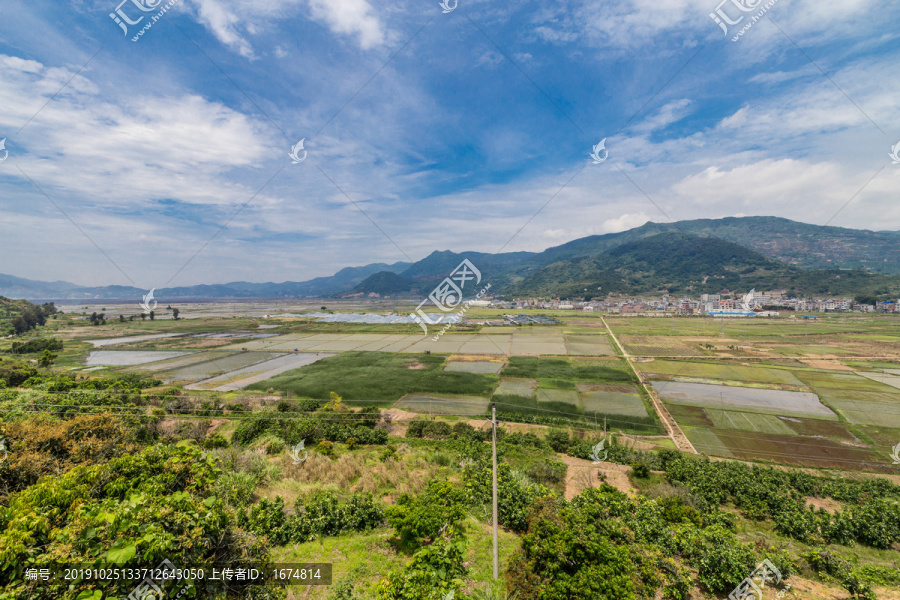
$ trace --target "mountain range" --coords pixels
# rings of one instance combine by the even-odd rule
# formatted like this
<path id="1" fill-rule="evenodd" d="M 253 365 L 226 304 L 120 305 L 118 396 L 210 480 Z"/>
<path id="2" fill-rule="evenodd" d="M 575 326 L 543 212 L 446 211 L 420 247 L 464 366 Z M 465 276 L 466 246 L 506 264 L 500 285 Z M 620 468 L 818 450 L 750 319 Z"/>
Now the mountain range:
<path id="1" fill-rule="evenodd" d="M 723 289 L 787 289 L 803 295 L 851 295 L 862 292 L 894 296 L 900 293 L 900 232 L 879 232 L 807 224 L 776 217 L 731 217 L 722 219 L 703 219 L 661 224 L 651 222 L 623 232 L 581 238 L 540 252 L 488 253 L 436 251 L 417 262 L 378 263 L 341 269 L 334 275 L 302 282 L 266 283 L 239 282 L 158 289 L 155 296 L 162 301 L 196 299 L 285 299 L 358 295 L 423 296 L 467 258 L 482 272 L 484 282 L 491 282 L 491 293 L 509 296 L 601 297 L 611 293 L 633 294 L 667 290 L 671 292 L 716 293 Z M 0 274 L 0 295 L 38 300 L 138 299 L 147 291 L 125 286 L 85 287 L 63 281 L 41 282 Z"/>

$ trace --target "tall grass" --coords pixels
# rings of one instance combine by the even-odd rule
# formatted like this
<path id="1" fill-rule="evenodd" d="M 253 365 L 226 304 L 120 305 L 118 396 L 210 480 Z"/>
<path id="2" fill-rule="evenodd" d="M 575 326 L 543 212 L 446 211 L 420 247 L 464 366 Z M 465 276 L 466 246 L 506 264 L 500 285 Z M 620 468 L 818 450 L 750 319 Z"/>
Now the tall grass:
<path id="1" fill-rule="evenodd" d="M 525 357 L 510 357 L 509 364 L 502 370 L 502 375 L 506 377 L 538 378 L 573 381 L 604 382 L 631 382 L 635 381 L 634 375 L 629 371 L 613 367 L 595 365 L 581 366 L 576 366 L 568 359 Z"/>

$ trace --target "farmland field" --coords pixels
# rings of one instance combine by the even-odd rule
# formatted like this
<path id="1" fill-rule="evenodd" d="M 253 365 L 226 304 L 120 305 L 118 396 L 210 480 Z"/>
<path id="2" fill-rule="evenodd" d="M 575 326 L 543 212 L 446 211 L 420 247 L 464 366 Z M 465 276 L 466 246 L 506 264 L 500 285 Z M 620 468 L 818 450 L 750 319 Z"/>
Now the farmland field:
<path id="1" fill-rule="evenodd" d="M 573 408 L 579 406 L 579 396 L 577 390 L 555 389 L 546 389 L 540 388 L 536 390 L 536 397 L 539 402 L 554 402 L 572 405 Z"/>
<path id="2" fill-rule="evenodd" d="M 516 378 L 502 377 L 497 388 L 494 393 L 504 395 L 511 395 L 525 397 L 533 397 L 538 384 L 538 379 Z"/>
<path id="3" fill-rule="evenodd" d="M 728 381 L 744 381 L 756 383 L 765 383 L 795 385 L 804 385 L 791 371 L 783 369 L 760 367 L 751 367 L 723 362 L 694 362 L 667 360 L 655 360 L 651 362 L 637 363 L 638 369 L 645 373 L 665 375 L 679 375 L 685 377 L 699 377 L 707 379 L 722 379 Z"/>
<path id="4" fill-rule="evenodd" d="M 837 410 L 851 423 L 877 425 L 888 427 L 900 427 L 900 393 L 897 389 L 883 383 L 862 377 L 854 373 L 810 371 L 798 372 L 798 376 L 827 404 Z"/>
<path id="5" fill-rule="evenodd" d="M 812 393 L 707 384 L 664 381 L 654 381 L 653 384 L 662 399 L 671 403 L 717 408 L 747 409 L 770 414 L 812 416 L 825 419 L 838 417 Z"/>
<path id="6" fill-rule="evenodd" d="M 328 399 L 331 392 L 337 393 L 349 403 L 380 403 L 393 402 L 410 393 L 428 393 L 488 396 L 496 385 L 497 376 L 474 373 L 441 371 L 444 357 L 431 354 L 411 355 L 374 352 L 345 352 L 251 385 L 249 389 L 265 389 L 272 387 L 278 390 L 287 390 L 301 397 Z"/>
<path id="7" fill-rule="evenodd" d="M 262 352 L 246 352 L 242 353 L 221 355 L 213 354 L 206 361 L 192 364 L 158 373 L 158 377 L 167 382 L 181 382 L 186 381 L 191 382 L 211 377 L 230 371 L 275 358 L 282 354 Z"/>
<path id="8" fill-rule="evenodd" d="M 395 407 L 414 412 L 437 414 L 475 416 L 485 414 L 488 409 L 488 400 L 482 397 L 468 396 L 459 396 L 439 394 L 429 394 L 414 393 L 406 395 L 395 404 Z"/>
<path id="9" fill-rule="evenodd" d="M 683 431 L 697 450 L 702 453 L 714 456 L 727 457 L 734 457 L 727 446 L 722 442 L 713 430 L 701 427 L 684 427 Z"/>
<path id="10" fill-rule="evenodd" d="M 639 394 L 634 386 L 609 386 L 580 383 L 577 384 L 582 406 L 586 413 L 613 414 L 628 416 L 644 417 L 648 416 L 647 410 Z M 619 388 L 616 392 L 607 388 Z M 622 387 L 626 390 L 631 389 L 631 393 L 627 391 L 623 392 Z"/>
<path id="11" fill-rule="evenodd" d="M 203 389 L 218 391 L 232 391 L 244 388 L 251 384 L 268 379 L 290 370 L 299 368 L 330 356 L 323 353 L 290 353 L 224 373 L 220 375 L 185 386 L 185 388 L 194 390 Z"/>
<path id="12" fill-rule="evenodd" d="M 92 351 L 86 360 L 86 364 L 92 366 L 133 366 L 156 362 L 181 356 L 185 354 L 184 352 L 165 351 L 156 351 L 152 350 L 146 351 L 124 351 L 102 350 L 100 351 Z"/>
<path id="13" fill-rule="evenodd" d="M 775 415 L 752 413 L 711 408 L 705 408 L 704 410 L 717 429 L 733 429 L 785 435 L 796 435 L 796 432 Z"/>
<path id="14" fill-rule="evenodd" d="M 701 356 L 702 352 L 693 345 L 689 345 L 674 337 L 657 337 L 628 334 L 618 336 L 628 353 L 637 356 Z"/>
<path id="15" fill-rule="evenodd" d="M 446 371 L 452 371 L 489 374 L 495 374 L 499 373 L 503 366 L 503 362 L 479 361 L 448 361 L 443 369 Z"/>

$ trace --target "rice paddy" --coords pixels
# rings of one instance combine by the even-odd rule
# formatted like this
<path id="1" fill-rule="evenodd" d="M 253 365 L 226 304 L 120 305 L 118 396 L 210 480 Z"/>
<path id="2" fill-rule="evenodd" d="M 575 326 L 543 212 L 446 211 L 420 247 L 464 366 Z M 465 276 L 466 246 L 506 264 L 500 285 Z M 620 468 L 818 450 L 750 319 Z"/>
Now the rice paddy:
<path id="1" fill-rule="evenodd" d="M 652 381 L 653 385 L 663 400 L 673 403 L 715 408 L 748 409 L 752 411 L 774 414 L 809 416 L 828 419 L 838 418 L 829 408 L 821 403 L 816 395 L 812 393 L 707 384 L 666 381 Z"/>
<path id="2" fill-rule="evenodd" d="M 714 379 L 743 382 L 747 382 L 802 386 L 803 382 L 791 371 L 786 369 L 737 365 L 724 362 L 697 362 L 662 360 L 654 360 L 646 363 L 637 363 L 637 367 L 643 372 L 651 375 L 656 374 Z"/>
<path id="3" fill-rule="evenodd" d="M 286 392 L 301 397 L 325 399 L 334 391 L 349 404 L 391 406 L 422 414 L 480 416 L 494 400 L 502 417 L 537 423 L 558 423 L 562 419 L 593 423 L 595 414 L 612 428 L 658 435 L 663 429 L 625 361 L 617 357 L 597 316 L 562 313 L 562 324 L 500 327 L 455 325 L 436 340 L 412 326 L 394 323 L 315 323 L 273 319 L 276 335 L 259 339 L 256 319 L 231 319 L 189 326 L 181 322 L 134 324 L 109 340 L 92 340 L 96 346 L 117 345 L 141 350 L 94 351 L 86 365 L 106 364 L 153 375 L 166 381 L 191 382 L 190 388 L 220 392 L 243 388 Z M 642 359 L 634 364 L 648 378 L 697 450 L 710 455 L 819 466 L 865 465 L 882 455 L 900 440 L 900 337 L 896 319 L 882 316 L 826 315 L 812 322 L 789 318 L 721 321 L 699 318 L 604 317 L 627 351 Z"/>
<path id="4" fill-rule="evenodd" d="M 605 335 L 531 335 L 515 333 L 465 334 L 450 331 L 434 342 L 431 337 L 418 335 L 363 333 L 330 334 L 324 333 L 291 333 L 264 339 L 256 339 L 224 347 L 224 349 L 237 350 L 245 348 L 249 350 L 288 351 L 380 351 L 385 352 L 467 354 L 496 355 L 565 355 L 569 354 L 602 356 L 614 354 Z"/>
<path id="5" fill-rule="evenodd" d="M 206 361 L 162 372 L 155 375 L 167 382 L 192 382 L 211 377 L 258 363 L 280 356 L 280 354 L 263 352 L 253 353 L 248 352 L 223 355 L 212 354 Z"/>
<path id="6" fill-rule="evenodd" d="M 164 351 L 121 350 L 117 351 L 109 350 L 102 350 L 100 351 L 91 351 L 86 360 L 86 364 L 92 366 L 134 366 L 174 358 L 186 354 L 182 352 Z"/>

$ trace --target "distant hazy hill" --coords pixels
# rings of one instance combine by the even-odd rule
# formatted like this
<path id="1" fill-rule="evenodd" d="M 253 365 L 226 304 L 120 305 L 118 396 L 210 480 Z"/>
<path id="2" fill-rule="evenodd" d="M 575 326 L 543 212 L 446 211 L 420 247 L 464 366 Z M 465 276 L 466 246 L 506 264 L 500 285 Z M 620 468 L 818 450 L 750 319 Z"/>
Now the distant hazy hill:
<path id="1" fill-rule="evenodd" d="M 255 298 L 277 299 L 327 296 L 349 290 L 371 275 L 382 272 L 402 272 L 410 266 L 406 261 L 392 264 L 376 263 L 359 267 L 344 268 L 333 276 L 316 278 L 305 282 L 263 283 L 235 282 L 225 284 L 203 285 L 158 289 L 154 292 L 156 299 L 161 302 L 178 299 Z M 149 291 L 127 286 L 85 287 L 66 282 L 41 282 L 0 274 L 0 295 L 16 298 L 39 299 L 69 299 L 74 300 L 115 299 L 119 300 L 134 299 L 139 302 L 142 296 Z"/>
<path id="2" fill-rule="evenodd" d="M 267 283 L 237 282 L 156 290 L 159 301 L 183 299 L 250 298 L 286 299 L 376 292 L 382 295 L 422 296 L 443 279 L 466 257 L 471 261 L 491 284 L 494 293 L 572 297 L 611 292 L 642 292 L 656 289 L 718 291 L 723 287 L 792 288 L 799 292 L 813 294 L 895 293 L 896 277 L 880 277 L 867 272 L 900 275 L 900 232 L 877 232 L 806 224 L 775 217 L 732 217 L 721 219 L 703 219 L 664 224 L 651 223 L 623 232 L 582 238 L 539 252 L 489 253 L 438 251 L 415 263 L 373 264 L 342 269 L 334 275 L 301 282 Z M 147 290 L 118 286 L 88 288 L 65 282 L 48 283 L 0 275 L 0 295 L 33 299 L 138 299 Z"/>

